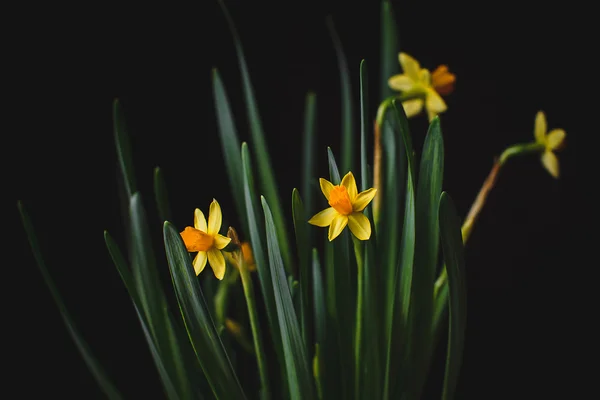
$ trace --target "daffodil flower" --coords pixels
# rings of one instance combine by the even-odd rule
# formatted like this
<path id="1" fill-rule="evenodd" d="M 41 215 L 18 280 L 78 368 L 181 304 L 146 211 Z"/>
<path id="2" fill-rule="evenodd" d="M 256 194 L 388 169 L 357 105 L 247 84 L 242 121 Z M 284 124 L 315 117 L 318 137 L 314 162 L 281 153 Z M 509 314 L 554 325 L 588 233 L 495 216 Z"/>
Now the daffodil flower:
<path id="1" fill-rule="evenodd" d="M 566 134 L 566 132 L 562 129 L 555 129 L 547 133 L 547 124 L 545 114 L 541 111 L 539 111 L 536 116 L 534 130 L 535 139 L 537 144 L 542 145 L 544 149 L 541 156 L 542 163 L 546 170 L 555 178 L 559 178 L 559 162 L 557 157 L 554 152 L 562 147 Z"/>
<path id="2" fill-rule="evenodd" d="M 449 94 L 453 89 L 456 79 L 455 75 L 449 72 L 447 66 L 441 65 L 432 73 L 420 66 L 419 62 L 409 55 L 402 52 L 399 55 L 399 60 L 403 73 L 392 76 L 388 81 L 389 86 L 393 89 L 402 92 L 407 95 L 414 95 L 418 98 L 407 100 L 402 103 L 407 117 L 411 117 L 420 113 L 424 104 L 427 111 L 429 120 L 430 121 L 437 115 L 447 110 L 447 106 L 441 96 Z"/>
<path id="3" fill-rule="evenodd" d="M 184 242 L 188 252 L 197 252 L 193 264 L 196 275 L 200 274 L 206 266 L 207 260 L 215 275 L 219 280 L 223 279 L 226 267 L 225 260 L 221 250 L 227 246 L 232 239 L 219 234 L 222 222 L 222 215 L 219 203 L 214 198 L 210 205 L 208 223 L 208 225 L 204 215 L 200 209 L 196 208 L 194 215 L 194 227 L 187 227 L 180 233 Z"/>
<path id="4" fill-rule="evenodd" d="M 369 219 L 362 212 L 375 196 L 377 190 L 373 188 L 358 193 L 355 179 L 352 172 L 348 172 L 343 178 L 340 185 L 334 185 L 326 179 L 320 178 L 320 186 L 323 193 L 331 207 L 324 210 L 313 216 L 308 222 L 313 225 L 321 227 L 325 227 L 329 226 L 328 239 L 331 241 L 341 234 L 344 228 L 348 225 L 351 232 L 360 240 L 368 240 L 371 235 L 371 227 Z"/>

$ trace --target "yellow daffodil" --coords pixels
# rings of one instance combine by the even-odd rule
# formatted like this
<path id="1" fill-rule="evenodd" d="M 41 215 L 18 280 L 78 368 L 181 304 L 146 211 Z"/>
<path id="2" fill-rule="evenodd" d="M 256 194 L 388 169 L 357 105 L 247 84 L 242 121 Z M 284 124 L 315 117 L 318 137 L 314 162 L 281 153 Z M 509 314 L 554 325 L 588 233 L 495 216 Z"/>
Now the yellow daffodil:
<path id="1" fill-rule="evenodd" d="M 362 212 L 375 196 L 377 190 L 373 188 L 358 193 L 355 179 L 352 172 L 348 172 L 343 178 L 340 185 L 334 185 L 326 179 L 320 178 L 320 186 L 323 193 L 331 207 L 320 212 L 311 218 L 308 222 L 313 225 L 321 227 L 325 227 L 329 226 L 328 238 L 330 242 L 337 237 L 343 230 L 348 225 L 352 233 L 360 240 L 368 240 L 371 235 L 371 227 L 369 219 Z"/>
<path id="2" fill-rule="evenodd" d="M 193 261 L 194 269 L 198 276 L 206 266 L 207 260 L 217 278 L 221 281 L 224 277 L 226 265 L 224 257 L 221 250 L 227 246 L 232 239 L 219 234 L 222 222 L 222 215 L 219 203 L 214 198 L 210 206 L 208 224 L 201 210 L 195 208 L 194 221 L 194 227 L 187 226 L 184 231 L 180 233 L 188 251 L 189 252 L 198 252 Z"/>
<path id="3" fill-rule="evenodd" d="M 559 164 L 558 159 L 554 152 L 561 148 L 565 140 L 566 132 L 562 129 L 555 129 L 547 133 L 547 124 L 545 114 L 541 111 L 539 111 L 536 116 L 534 130 L 535 142 L 545 147 L 541 157 L 542 164 L 549 173 L 555 178 L 559 178 Z"/>
<path id="4" fill-rule="evenodd" d="M 420 66 L 419 62 L 409 55 L 402 52 L 399 55 L 399 60 L 403 73 L 392 76 L 388 81 L 389 86 L 393 89 L 402 92 L 407 95 L 416 95 L 418 98 L 407 100 L 402 103 L 406 114 L 409 118 L 420 113 L 424 104 L 427 111 L 430 122 L 436 115 L 446 111 L 447 105 L 440 95 L 446 95 L 452 92 L 456 78 L 455 74 L 450 73 L 446 65 L 441 65 L 432 73 Z"/>

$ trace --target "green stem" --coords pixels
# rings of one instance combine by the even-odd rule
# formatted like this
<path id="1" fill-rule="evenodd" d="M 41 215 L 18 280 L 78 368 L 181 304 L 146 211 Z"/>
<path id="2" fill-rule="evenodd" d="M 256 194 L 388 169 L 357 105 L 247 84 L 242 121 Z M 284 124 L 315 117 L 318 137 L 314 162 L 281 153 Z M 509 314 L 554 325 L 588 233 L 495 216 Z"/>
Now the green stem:
<path id="1" fill-rule="evenodd" d="M 512 157 L 522 155 L 542 152 L 545 148 L 543 144 L 535 143 L 518 144 L 511 146 L 504 150 L 500 156 L 495 162 L 490 172 L 469 211 L 461 228 L 463 239 L 463 243 L 466 244 L 475 223 L 485 203 L 489 193 L 495 184 L 501 167 Z M 437 297 L 440 290 L 447 281 L 447 273 L 445 264 L 439 276 L 435 283 L 434 290 L 434 297 Z"/>
<path id="2" fill-rule="evenodd" d="M 261 399 L 270 399 L 270 392 L 268 378 L 268 372 L 265 357 L 264 359 L 265 353 L 263 349 L 262 339 L 255 301 L 252 280 L 246 264 L 240 253 L 239 262 L 239 269 L 244 293 L 246 300 L 249 316 L 250 323 L 252 331 L 253 339 L 261 383 L 262 394 Z"/>
<path id="3" fill-rule="evenodd" d="M 361 242 L 353 236 L 354 247 L 357 264 L 357 296 L 356 315 L 355 338 L 355 397 L 360 399 L 361 367 L 362 337 L 363 307 L 364 309 L 363 300 L 364 275 L 363 273 L 364 261 L 363 246 Z"/>

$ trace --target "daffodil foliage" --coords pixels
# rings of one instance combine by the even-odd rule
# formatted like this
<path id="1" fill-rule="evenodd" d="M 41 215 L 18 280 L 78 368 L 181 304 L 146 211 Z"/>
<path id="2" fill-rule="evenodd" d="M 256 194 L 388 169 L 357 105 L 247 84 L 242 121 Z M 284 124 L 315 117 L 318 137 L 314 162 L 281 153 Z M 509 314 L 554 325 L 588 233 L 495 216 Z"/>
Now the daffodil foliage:
<path id="1" fill-rule="evenodd" d="M 426 384 L 437 384 L 441 399 L 452 399 L 460 376 L 466 317 L 466 292 L 463 246 L 503 164 L 512 156 L 536 152 L 552 176 L 559 177 L 557 153 L 566 136 L 564 129 L 548 130 L 544 113 L 536 114 L 533 142 L 511 146 L 499 157 L 462 226 L 449 194 L 443 192 L 444 154 L 441 115 L 449 109 L 443 98 L 453 91 L 456 78 L 443 63 L 431 72 L 410 55 L 400 51 L 390 2 L 382 1 L 380 93 L 371 93 L 365 59 L 357 68 L 349 66 L 331 20 L 329 24 L 340 70 L 342 92 L 341 172 L 332 148 L 322 149 L 315 134 L 317 93 L 307 93 L 304 119 L 301 174 L 291 195 L 280 192 L 273 172 L 260 113 L 238 34 L 225 6 L 221 4 L 235 42 L 242 84 L 235 96 L 244 97 L 248 120 L 249 142 L 240 141 L 225 87 L 216 68 L 213 72 L 213 92 L 224 163 L 222 180 L 228 183 L 235 208 L 223 209 L 215 198 L 208 207 L 208 220 L 199 205 L 187 221 L 172 221 L 163 173 L 155 169 L 154 193 L 162 226 L 165 263 L 152 246 L 152 234 L 133 170 L 131 150 L 119 101 L 114 104 L 115 141 L 123 180 L 128 246 L 126 254 L 106 231 L 106 246 L 127 288 L 167 399 L 421 399 Z M 107 373 L 103 370 L 74 326 L 39 252 L 31 221 L 20 204 L 24 224 L 38 263 L 73 337 L 93 375 L 109 399 L 123 398 Z M 442 340 L 448 341 L 444 378 L 438 382 L 428 380 L 435 349 Z M 429 122 L 429 130 L 411 135 L 408 118 L 418 118 L 424 108 Z M 170 272 L 173 291 L 165 291 L 160 269 Z M 320 159 L 327 160 L 328 172 L 315 169 Z M 380 105 L 375 116 L 368 113 L 373 99 Z M 415 154 L 412 141 L 422 141 L 421 154 Z M 360 76 L 358 88 L 350 86 L 355 71 Z M 360 104 L 350 104 L 351 93 L 359 94 Z M 167 300 L 174 291 L 178 308 Z"/>

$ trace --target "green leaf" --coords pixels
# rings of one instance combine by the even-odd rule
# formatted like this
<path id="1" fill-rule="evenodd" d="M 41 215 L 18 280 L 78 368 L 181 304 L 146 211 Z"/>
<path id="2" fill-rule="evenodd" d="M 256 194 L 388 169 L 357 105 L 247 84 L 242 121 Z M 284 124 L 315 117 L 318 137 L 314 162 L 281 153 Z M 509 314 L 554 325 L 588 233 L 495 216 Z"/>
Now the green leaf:
<path id="1" fill-rule="evenodd" d="M 341 182 L 341 178 L 334 155 L 330 147 L 327 147 L 328 157 L 328 162 L 331 182 L 335 185 L 339 185 Z"/>
<path id="2" fill-rule="evenodd" d="M 466 288 L 463 245 L 460 219 L 457 214 L 456 209 L 449 195 L 443 191 L 440 200 L 439 215 L 440 233 L 443 255 L 448 275 L 449 299 L 449 314 L 450 318 L 448 344 L 442 400 L 452 400 L 455 392 L 463 356 L 467 306 L 466 301 Z"/>
<path id="3" fill-rule="evenodd" d="M 333 42 L 338 62 L 338 67 L 340 75 L 341 98 L 342 132 L 341 154 L 342 160 L 341 165 L 344 172 L 353 170 L 354 136 L 352 97 L 352 93 L 348 63 L 344 54 L 339 36 L 334 26 L 332 18 L 328 16 L 327 21 L 327 26 Z"/>
<path id="4" fill-rule="evenodd" d="M 216 397 L 227 399 L 231 398 L 240 399 L 245 399 L 246 397 L 233 368 L 209 312 L 188 253 L 179 232 L 167 220 L 163 228 L 164 242 L 170 271 L 181 312 L 190 339 L 204 373 Z"/>
<path id="5" fill-rule="evenodd" d="M 159 216 L 161 223 L 167 220 L 171 220 L 171 214 L 165 180 L 164 175 L 159 166 L 154 169 L 154 188 L 155 198 L 157 205 Z"/>
<path id="6" fill-rule="evenodd" d="M 262 296 L 264 302 L 272 340 L 274 349 L 281 367 L 280 373 L 285 377 L 285 364 L 282 340 L 277 317 L 277 313 L 272 283 L 271 272 L 265 256 L 265 248 L 263 244 L 264 230 L 263 224 L 257 218 L 258 213 L 254 199 L 258 199 L 254 190 L 254 182 L 249 151 L 247 143 L 243 142 L 241 149 L 241 154 L 243 170 L 243 179 L 244 195 L 246 214 L 248 221 L 250 242 L 252 248 L 253 256 L 257 269 Z"/>
<path id="7" fill-rule="evenodd" d="M 360 64 L 360 99 L 361 121 L 361 155 L 360 153 L 361 161 L 361 182 L 359 191 L 363 191 L 369 188 L 368 168 L 367 159 L 367 135 L 370 130 L 371 121 L 369 117 L 368 106 L 368 102 L 369 98 L 368 94 L 368 81 L 367 64 L 365 60 L 363 59 Z"/>
<path id="8" fill-rule="evenodd" d="M 249 235 L 245 210 L 245 206 L 243 193 L 242 162 L 240 152 L 240 143 L 234 121 L 233 115 L 227 95 L 218 71 L 215 67 L 212 74 L 213 91 L 222 150 L 232 195 L 235 201 L 236 210 L 241 223 L 243 232 L 246 236 Z"/>
<path id="9" fill-rule="evenodd" d="M 315 151 L 316 124 L 317 102 L 315 93 L 311 92 L 306 94 L 305 109 L 303 142 L 302 175 L 302 192 L 304 195 L 304 209 L 307 215 L 311 215 L 315 212 L 314 203 L 314 188 L 317 181 L 315 172 L 317 163 L 314 157 Z"/>
<path id="10" fill-rule="evenodd" d="M 294 188 L 292 194 L 292 209 L 293 219 L 296 237 L 297 251 L 299 259 L 299 271 L 301 296 L 300 301 L 302 334 L 305 344 L 305 348 L 307 352 L 311 352 L 312 334 L 312 318 L 310 292 L 311 281 L 310 274 L 311 267 L 310 264 L 310 253 L 307 218 L 305 214 L 302 200 L 296 188 Z"/>
<path id="11" fill-rule="evenodd" d="M 118 98 L 113 101 L 113 117 L 115 141 L 117 152 L 117 156 L 122 173 L 127 195 L 127 197 L 131 197 L 136 191 L 136 186 L 131 146 L 125 123 L 124 114 Z"/>
<path id="12" fill-rule="evenodd" d="M 250 79 L 249 73 L 240 39 L 232 19 L 223 1 L 219 0 L 220 4 L 228 23 L 234 42 L 242 79 L 242 84 L 246 105 L 252 140 L 253 149 L 256 154 L 261 188 L 265 196 L 271 205 L 273 210 L 274 222 L 276 226 L 287 274 L 291 275 L 293 271 L 289 240 L 280 199 L 277 191 L 277 187 L 268 149 L 253 88 Z"/>
<path id="13" fill-rule="evenodd" d="M 294 308 L 289 286 L 287 282 L 276 230 L 271 211 L 265 198 L 261 196 L 261 200 L 265 216 L 265 225 L 270 268 L 274 295 L 284 354 L 290 395 L 292 400 L 313 397 L 313 390 L 312 375 L 300 330 L 299 323 Z"/>
<path id="14" fill-rule="evenodd" d="M 30 219 L 22 203 L 19 200 L 18 207 L 24 228 L 37 265 L 52 296 L 60 312 L 62 318 L 68 331 L 76 346 L 81 354 L 83 359 L 96 381 L 106 396 L 110 399 L 119 400 L 123 398 L 106 374 L 106 373 L 92 353 L 87 344 L 83 339 L 79 331 L 76 327 L 72 319 L 46 266 L 42 256 L 34 229 Z"/>
<path id="15" fill-rule="evenodd" d="M 382 100 L 395 94 L 388 84 L 388 79 L 392 76 L 400 72 L 398 57 L 400 49 L 398 43 L 398 36 L 396 23 L 392 6 L 390 0 L 384 0 L 381 2 L 380 25 L 381 29 L 380 34 L 381 51 L 380 52 L 380 68 L 381 73 L 380 78 L 380 99 Z"/>
<path id="16" fill-rule="evenodd" d="M 118 246 L 108 231 L 104 231 L 104 238 L 107 249 L 127 290 L 134 303 L 137 307 L 141 307 L 139 300 L 132 273 L 123 255 Z"/>
<path id="17" fill-rule="evenodd" d="M 410 309 L 411 319 L 411 348 L 414 372 L 416 376 L 414 380 L 414 394 L 419 397 L 426 377 L 433 345 L 432 325 L 433 311 L 433 295 L 434 281 L 437 264 L 439 245 L 439 226 L 437 216 L 442 185 L 444 156 L 442 135 L 438 116 L 431 121 L 422 153 L 416 193 L 415 224 L 416 239 L 415 250 L 414 273 L 412 279 L 412 288 Z"/>

